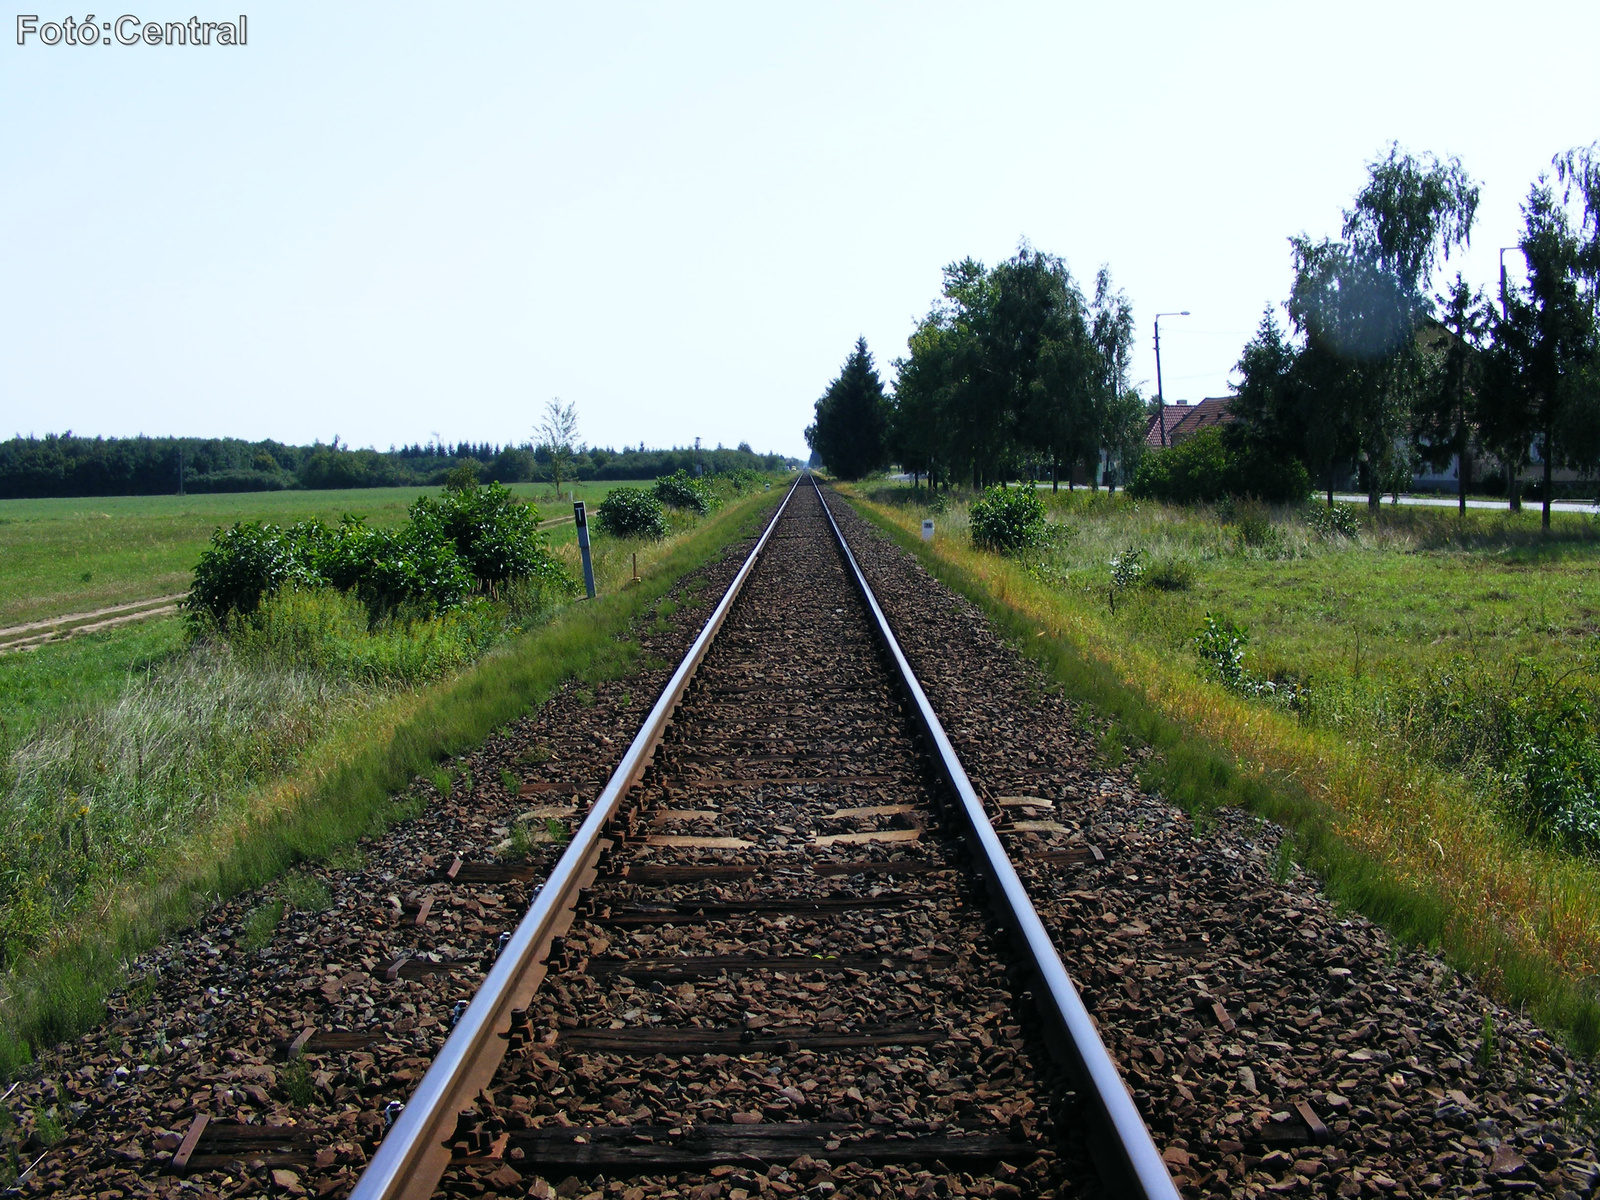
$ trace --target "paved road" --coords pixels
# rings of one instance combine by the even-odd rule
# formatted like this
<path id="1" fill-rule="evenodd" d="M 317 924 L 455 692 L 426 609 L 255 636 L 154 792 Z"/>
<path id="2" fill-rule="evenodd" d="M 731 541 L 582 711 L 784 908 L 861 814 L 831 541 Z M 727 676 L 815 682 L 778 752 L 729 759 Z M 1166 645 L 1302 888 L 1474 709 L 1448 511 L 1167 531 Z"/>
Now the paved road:
<path id="1" fill-rule="evenodd" d="M 1398 501 L 1402 505 L 1457 508 L 1458 502 L 1456 497 L 1409 495 L 1402 494 Z M 1552 501 L 1552 511 L 1591 514 L 1600 513 L 1600 505 L 1576 501 Z M 1485 500 L 1468 498 L 1467 503 L 1468 508 L 1483 509 L 1504 509 L 1507 503 L 1502 500 Z M 1354 504 L 1365 504 L 1367 500 L 1366 494 L 1334 493 L 1337 501 Z M 1540 509 L 1539 502 L 1524 498 L 1524 511 Z M 1392 503 L 1386 494 L 1382 503 L 1387 504 Z"/>
<path id="2" fill-rule="evenodd" d="M 1459 504 L 1455 496 L 1401 494 L 1398 504 L 1405 505 L 1454 508 Z M 1580 513 L 1593 515 L 1600 514 L 1600 504 L 1575 501 L 1553 501 L 1552 512 Z M 1505 509 L 1506 503 L 1502 500 L 1469 499 L 1466 506 L 1476 509 Z M 1365 494 L 1335 492 L 1335 499 L 1344 503 L 1365 505 L 1367 498 Z M 1523 504 L 1525 510 L 1539 510 L 1539 502 L 1525 498 Z M 899 482 L 910 482 L 910 475 L 902 474 L 888 477 Z M 1050 480 L 1035 481 L 1038 488 L 1049 488 Z M 1385 494 L 1383 504 L 1391 503 L 1389 496 Z"/>

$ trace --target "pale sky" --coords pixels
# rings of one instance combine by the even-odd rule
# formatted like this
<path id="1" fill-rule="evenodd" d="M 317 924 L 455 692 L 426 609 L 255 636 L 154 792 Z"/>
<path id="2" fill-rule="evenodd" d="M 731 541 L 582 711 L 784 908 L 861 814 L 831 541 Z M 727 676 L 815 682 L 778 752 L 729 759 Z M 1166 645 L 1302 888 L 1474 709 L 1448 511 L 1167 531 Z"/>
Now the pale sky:
<path id="1" fill-rule="evenodd" d="M 250 19 L 247 46 L 17 46 L 13 5 L 0 52 L 0 432 L 231 436 L 380 446 L 426 440 L 522 441 L 550 396 L 577 403 L 583 439 L 593 444 L 739 443 L 801 455 L 813 402 L 863 333 L 885 371 L 936 294 L 943 265 L 966 255 L 997 262 L 1026 240 L 1063 257 L 1084 282 L 1105 262 L 1135 303 L 1140 347 L 1133 374 L 1154 392 L 1151 316 L 1183 308 L 1194 315 L 1161 323 L 1167 399 L 1225 394 L 1229 370 L 1263 310 L 1287 294 L 1291 233 L 1333 234 L 1371 159 L 1393 138 L 1410 150 L 1458 154 L 1484 190 L 1467 276 L 1489 287 L 1531 181 L 1556 152 L 1600 138 L 1600 4 L 1087 4 L 304 4 L 238 5 Z M 144 21 L 188 21 L 194 9 L 138 8 Z"/>

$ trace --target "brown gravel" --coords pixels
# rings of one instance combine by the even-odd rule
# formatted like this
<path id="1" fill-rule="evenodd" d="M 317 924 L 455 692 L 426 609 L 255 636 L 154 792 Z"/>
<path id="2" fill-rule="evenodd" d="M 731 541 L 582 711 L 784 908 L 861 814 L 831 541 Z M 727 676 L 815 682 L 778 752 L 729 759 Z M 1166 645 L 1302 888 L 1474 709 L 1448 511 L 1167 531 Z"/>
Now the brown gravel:
<path id="1" fill-rule="evenodd" d="M 581 917 L 564 940 L 561 975 L 549 978 L 530 1009 L 532 1045 L 509 1059 L 477 1109 L 476 1133 L 485 1144 L 506 1136 L 506 1159 L 456 1162 L 444 1190 L 462 1197 L 564 1186 L 560 1173 L 517 1156 L 533 1136 L 600 1141 L 675 1145 L 700 1136 L 794 1135 L 798 1123 L 827 1123 L 838 1135 L 765 1167 L 575 1171 L 567 1190 L 633 1198 L 831 1191 L 845 1197 L 893 1193 L 1018 1197 L 1098 1194 L 1095 1180 L 1034 1040 L 1030 1014 L 1020 1011 L 1007 978 L 1012 962 L 969 870 L 960 836 L 943 828 L 936 791 L 872 634 L 865 607 L 845 573 L 814 492 L 802 487 L 731 613 L 640 787 L 630 842 L 609 854 Z M 879 1157 L 913 1136 L 942 1139 L 910 1162 L 884 1164 Z M 971 1137 L 1001 1139 L 995 1154 L 956 1165 L 954 1156 L 979 1145 Z M 904 840 L 828 841 L 846 834 Z"/>

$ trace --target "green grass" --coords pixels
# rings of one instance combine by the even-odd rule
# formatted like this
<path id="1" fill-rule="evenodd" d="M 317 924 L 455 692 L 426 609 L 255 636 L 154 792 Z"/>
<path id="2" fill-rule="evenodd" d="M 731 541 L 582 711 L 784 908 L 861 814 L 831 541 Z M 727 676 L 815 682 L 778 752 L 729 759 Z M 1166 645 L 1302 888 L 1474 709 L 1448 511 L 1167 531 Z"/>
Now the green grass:
<path id="1" fill-rule="evenodd" d="M 43 723 L 57 718 L 70 707 L 103 703 L 121 691 L 130 673 L 139 673 L 164 661 L 184 645 L 183 624 L 178 618 L 166 617 L 83 635 L 67 641 L 46 644 L 34 650 L 0 654 L 0 754 L 4 754 Z"/>
<path id="2" fill-rule="evenodd" d="M 755 528 L 783 494 L 775 485 L 773 492 L 746 496 L 670 543 L 640 547 L 642 583 L 629 587 L 604 588 L 598 601 L 568 605 L 547 624 L 498 647 L 474 666 L 425 689 L 405 691 L 321 721 L 323 736 L 301 751 L 290 774 L 259 776 L 233 803 L 221 805 L 186 836 L 172 841 L 153 861 L 95 894 L 95 918 L 61 926 L 48 946 L 14 966 L 0 1011 L 0 1067 L 9 1073 L 29 1059 L 33 1047 L 74 1036 L 101 1018 L 104 997 L 124 980 L 125 964 L 166 933 L 190 923 L 216 899 L 263 885 L 303 862 L 321 860 L 345 870 L 360 862 L 356 843 L 421 810 L 426 794 L 410 786 L 419 777 L 450 771 L 453 758 L 479 744 L 490 732 L 538 705 L 569 678 L 593 684 L 629 671 L 639 650 L 628 634 L 679 578 Z M 614 581 L 631 569 L 629 545 L 613 545 L 602 554 L 597 573 Z M 299 884 L 285 884 L 284 901 L 296 905 Z"/>
<path id="3" fill-rule="evenodd" d="M 1550 666 L 1576 664 L 1587 652 L 1598 535 L 1592 518 L 1570 517 L 1542 538 L 1533 512 L 1509 519 L 1499 513 L 1389 509 L 1351 538 L 1321 539 L 1296 514 L 1172 509 L 1083 494 L 1055 498 L 1056 548 L 1025 563 L 975 551 L 967 541 L 962 498 L 937 515 L 939 540 L 925 546 L 915 532 L 925 509 L 902 489 L 859 489 L 871 497 L 859 506 L 955 590 L 967 596 L 1065 688 L 1110 723 L 1113 739 L 1156 749 L 1140 772 L 1146 786 L 1197 814 L 1228 803 L 1282 823 L 1292 834 L 1274 867 L 1286 877 L 1291 854 L 1320 876 L 1333 900 L 1366 913 L 1404 940 L 1434 947 L 1512 1004 L 1524 1004 L 1586 1054 L 1600 1049 L 1600 1001 L 1593 984 L 1600 958 L 1600 869 L 1592 862 L 1521 836 L 1471 778 L 1427 760 L 1397 736 L 1351 737 L 1349 728 L 1228 691 L 1203 673 L 1190 641 L 1209 607 L 1254 626 L 1246 665 L 1258 678 L 1276 669 L 1296 673 L 1336 695 L 1356 696 L 1355 633 L 1363 634 L 1362 685 L 1391 696 L 1439 662 L 1474 652 L 1491 665 L 1540 654 Z M 1132 546 L 1189 564 L 1194 576 L 1186 589 L 1128 588 L 1111 613 L 1109 560 Z M 1395 726 L 1394 708 L 1351 705 L 1372 734 Z M 1494 606 L 1490 622 L 1474 618 L 1473 603 Z"/>
<path id="4" fill-rule="evenodd" d="M 437 488 L 383 488 L 318 491 L 295 491 L 172 496 L 104 497 L 0 501 L 0 627 L 186 591 L 196 561 L 216 527 L 257 520 L 282 524 L 315 517 L 334 523 L 345 513 L 363 514 L 377 528 L 402 524 L 409 504 L 419 496 L 437 494 Z M 571 490 L 565 485 L 559 502 L 547 484 L 510 484 L 512 492 L 536 503 L 545 519 L 571 516 Z M 577 497 L 593 508 L 617 483 L 576 484 Z M 571 524 L 552 529 L 553 543 L 573 541 Z"/>

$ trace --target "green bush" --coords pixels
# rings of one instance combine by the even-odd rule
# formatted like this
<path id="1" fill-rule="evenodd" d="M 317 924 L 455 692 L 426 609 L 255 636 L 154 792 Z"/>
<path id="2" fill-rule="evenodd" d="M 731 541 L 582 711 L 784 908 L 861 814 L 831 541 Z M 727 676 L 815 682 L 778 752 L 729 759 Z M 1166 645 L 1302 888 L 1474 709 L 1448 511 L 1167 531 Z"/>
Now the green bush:
<path id="1" fill-rule="evenodd" d="M 1197 573 L 1194 563 L 1188 560 L 1174 557 L 1166 557 L 1156 561 L 1141 581 L 1148 587 L 1165 591 L 1182 591 L 1189 590 L 1195 582 Z"/>
<path id="2" fill-rule="evenodd" d="M 601 529 L 612 536 L 658 539 L 666 536 L 669 530 L 664 504 L 656 494 L 637 487 L 620 487 L 612 489 L 597 509 L 597 521 Z"/>
<path id="3" fill-rule="evenodd" d="M 690 510 L 700 515 L 708 515 L 717 505 L 717 499 L 708 482 L 690 476 L 686 471 L 681 469 L 671 475 L 660 478 L 655 483 L 655 494 L 662 503 L 671 508 Z"/>
<path id="4" fill-rule="evenodd" d="M 247 615 L 256 611 L 264 599 L 288 584 L 316 584 L 322 579 L 312 546 L 321 525 L 317 522 L 302 522 L 285 529 L 273 524 L 251 522 L 216 531 L 197 565 L 189 596 L 185 602 L 191 613 L 208 613 L 220 621 L 231 611 Z"/>
<path id="5" fill-rule="evenodd" d="M 411 526 L 433 543 L 450 542 L 481 590 L 493 591 L 513 578 L 550 577 L 552 570 L 562 572 L 561 565 L 548 554 L 544 537 L 538 532 L 539 513 L 536 507 L 519 501 L 509 490 L 497 483 L 482 487 L 460 487 L 440 497 L 420 497 L 410 508 Z"/>
<path id="6" fill-rule="evenodd" d="M 1310 495 L 1310 480 L 1303 463 L 1254 450 L 1229 446 L 1218 429 L 1209 429 L 1169 448 L 1145 454 L 1127 491 L 1135 499 L 1153 499 L 1182 504 L 1217 502 L 1226 496 L 1251 497 L 1271 503 L 1303 503 Z"/>
<path id="7" fill-rule="evenodd" d="M 1335 536 L 1354 538 L 1361 530 L 1360 518 L 1354 509 L 1344 504 L 1325 505 L 1314 503 L 1307 510 L 1307 523 L 1316 532 L 1324 538 Z"/>
<path id="8" fill-rule="evenodd" d="M 1379 697 L 1381 721 L 1393 727 L 1410 751 L 1478 778 L 1494 793 L 1509 823 L 1534 837 L 1585 854 L 1600 853 L 1600 705 L 1592 679 L 1553 676 L 1546 667 L 1524 660 L 1508 676 L 1458 655 L 1447 667 L 1430 672 Z M 1330 727 L 1361 731 L 1360 717 L 1331 698 L 1319 719 Z"/>
<path id="9" fill-rule="evenodd" d="M 545 536 L 538 531 L 538 509 L 520 502 L 498 483 L 480 488 L 467 483 L 439 497 L 421 497 L 410 506 L 408 523 L 396 530 L 373 530 L 360 517 L 346 516 L 335 529 L 313 520 L 283 528 L 257 523 L 217 531 L 196 568 L 193 586 L 185 604 L 193 621 L 226 624 L 233 615 L 250 616 L 259 610 L 264 600 L 284 588 L 328 586 L 357 595 L 374 621 L 393 614 L 424 618 L 460 608 L 472 594 L 501 595 L 511 585 L 532 582 L 542 591 L 571 591 L 574 586 L 566 567 L 550 553 Z"/>
<path id="10" fill-rule="evenodd" d="M 1244 665 L 1244 655 L 1248 642 L 1247 629 L 1235 625 L 1226 616 L 1220 619 L 1208 612 L 1204 617 L 1204 624 L 1192 641 L 1204 669 L 1227 689 L 1245 694 L 1253 694 L 1252 681 Z"/>
<path id="11" fill-rule="evenodd" d="M 1033 487 L 1006 488 L 995 486 L 988 489 L 983 497 L 972 504 L 970 510 L 972 543 L 979 548 L 1011 554 L 1039 547 L 1046 541 L 1047 530 L 1044 506 Z"/>
<path id="12" fill-rule="evenodd" d="M 1147 551 L 1140 547 L 1133 546 L 1113 556 L 1110 562 L 1112 587 L 1120 591 L 1137 586 L 1144 580 L 1146 572 Z"/>

